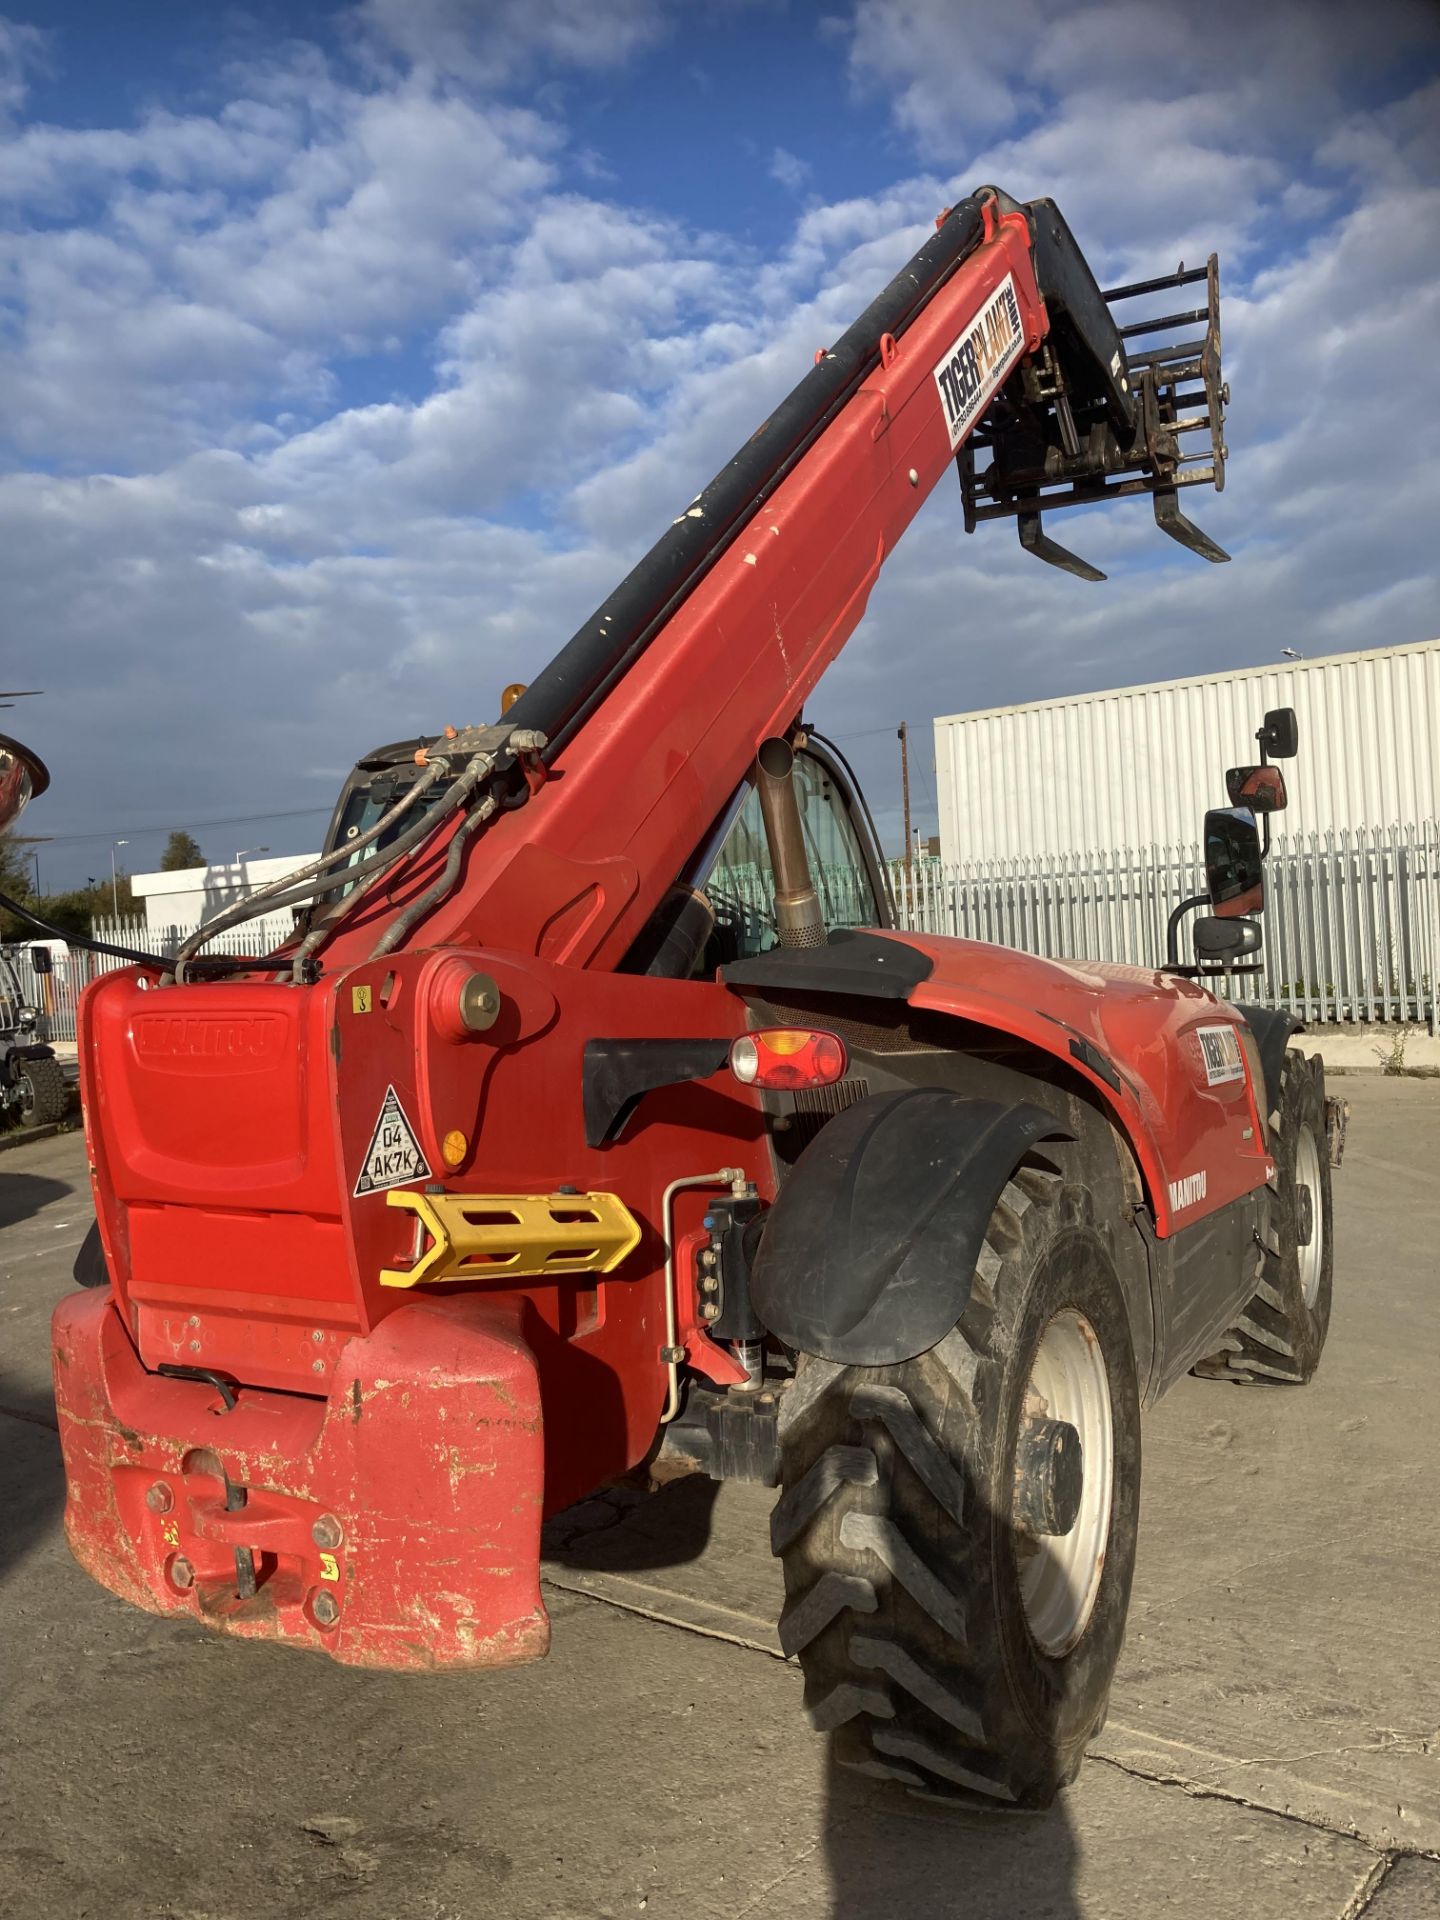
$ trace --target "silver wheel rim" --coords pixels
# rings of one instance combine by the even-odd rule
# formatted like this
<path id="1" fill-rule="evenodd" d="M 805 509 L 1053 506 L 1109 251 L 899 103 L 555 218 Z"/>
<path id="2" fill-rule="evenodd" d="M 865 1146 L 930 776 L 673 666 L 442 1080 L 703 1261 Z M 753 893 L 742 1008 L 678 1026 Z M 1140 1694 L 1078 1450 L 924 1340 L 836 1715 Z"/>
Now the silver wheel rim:
<path id="1" fill-rule="evenodd" d="M 1082 1636 L 1091 1618 L 1104 1568 L 1114 1485 L 1114 1445 L 1111 1401 L 1104 1358 L 1092 1326 L 1078 1310 L 1066 1308 L 1052 1318 L 1041 1337 L 1027 1385 L 1024 1415 L 1068 1422 L 1080 1435 L 1083 1477 L 1078 1517 L 1067 1535 L 1028 1536 L 1017 1530 L 1020 1594 L 1031 1637 L 1045 1654 L 1057 1658 L 1070 1650 Z"/>
<path id="2" fill-rule="evenodd" d="M 1304 1305 L 1313 1311 L 1319 1295 L 1324 1249 L 1324 1230 L 1319 1149 L 1313 1130 L 1306 1125 L 1297 1134 L 1295 1183 L 1297 1191 L 1308 1190 L 1311 1227 L 1309 1244 L 1297 1248 L 1298 1265 Z"/>

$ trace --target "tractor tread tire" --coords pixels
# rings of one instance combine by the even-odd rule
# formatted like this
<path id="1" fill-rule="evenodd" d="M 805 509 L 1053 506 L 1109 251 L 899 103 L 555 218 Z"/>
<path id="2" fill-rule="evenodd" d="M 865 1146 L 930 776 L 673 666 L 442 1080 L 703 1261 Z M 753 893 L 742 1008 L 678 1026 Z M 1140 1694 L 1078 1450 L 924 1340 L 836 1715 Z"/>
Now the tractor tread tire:
<path id="1" fill-rule="evenodd" d="M 1005 1633 L 1018 1631 L 1038 1661 L 1024 1624 L 1001 1631 L 993 1614 L 991 1513 L 977 1489 L 989 1484 L 1006 1386 L 1029 1275 L 1059 1236 L 1084 1233 L 1100 1246 L 1087 1187 L 1046 1167 L 1026 1166 L 1012 1177 L 992 1215 L 968 1305 L 957 1327 L 934 1348 L 912 1360 L 886 1367 L 845 1366 L 803 1355 L 781 1412 L 783 1487 L 772 1517 L 772 1547 L 784 1564 L 787 1600 L 780 1627 L 781 1646 L 805 1671 L 807 1716 L 815 1729 L 831 1735 L 838 1764 L 906 1787 L 920 1796 L 991 1808 L 1044 1807 L 1073 1775 L 1105 1710 L 1128 1597 L 1138 1503 L 1138 1395 L 1122 1297 L 1114 1291 L 1129 1383 L 1119 1396 L 1134 1398 L 1130 1445 L 1136 1486 L 1112 1536 L 1113 1569 L 1102 1586 L 1107 1623 L 1086 1629 L 1107 1643 L 1084 1667 L 1063 1727 L 1039 1725 L 1007 1687 Z"/>
<path id="2" fill-rule="evenodd" d="M 18 1070 L 22 1088 L 29 1088 L 28 1099 L 23 1092 L 20 1109 L 22 1126 L 40 1126 L 51 1124 L 63 1118 L 67 1103 L 67 1088 L 59 1061 L 52 1057 L 26 1060 Z"/>
<path id="3" fill-rule="evenodd" d="M 1267 1220 L 1260 1233 L 1259 1274 L 1255 1293 L 1222 1339 L 1219 1350 L 1193 1367 L 1197 1376 L 1240 1384 L 1306 1384 L 1314 1375 L 1324 1347 L 1330 1314 L 1333 1264 L 1331 1178 L 1322 1075 L 1297 1050 L 1285 1053 L 1278 1098 L 1268 1120 L 1275 1170 L 1268 1192 Z M 1321 1186 L 1314 1222 L 1324 1236 L 1316 1301 L 1306 1304 L 1300 1275 L 1296 1186 L 1296 1139 L 1302 1128 L 1309 1128 L 1316 1144 Z"/>

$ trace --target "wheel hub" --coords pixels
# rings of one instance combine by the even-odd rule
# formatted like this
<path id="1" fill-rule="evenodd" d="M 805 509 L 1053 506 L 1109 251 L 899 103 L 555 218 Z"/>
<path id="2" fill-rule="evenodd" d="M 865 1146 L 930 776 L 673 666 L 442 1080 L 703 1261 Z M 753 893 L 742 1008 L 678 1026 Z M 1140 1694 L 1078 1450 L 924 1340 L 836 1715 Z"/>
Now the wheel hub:
<path id="1" fill-rule="evenodd" d="M 1067 1307 L 1053 1317 L 1044 1330 L 1032 1361 L 1015 1456 L 1016 1472 L 1012 1511 L 1021 1600 L 1029 1632 L 1042 1653 L 1056 1659 L 1069 1651 L 1083 1635 L 1093 1612 L 1105 1564 L 1115 1474 L 1113 1420 L 1108 1375 L 1097 1335 L 1083 1313 Z"/>
<path id="2" fill-rule="evenodd" d="M 1028 1535 L 1065 1536 L 1071 1531 L 1079 1515 L 1084 1483 L 1083 1453 L 1078 1432 L 1070 1423 L 1037 1416 L 1024 1422 L 1017 1445 L 1015 1508 L 1016 1518 Z"/>
<path id="3" fill-rule="evenodd" d="M 1313 1129 L 1307 1124 L 1297 1132 L 1294 1183 L 1294 1211 L 1299 1277 L 1305 1306 L 1313 1310 L 1318 1300 L 1324 1261 L 1324 1221 L 1317 1206 L 1317 1197 L 1322 1191 L 1320 1147 Z"/>
<path id="4" fill-rule="evenodd" d="M 1297 1187 L 1296 1196 L 1297 1243 L 1302 1248 L 1308 1247 L 1312 1241 L 1314 1229 L 1314 1204 L 1312 1190 L 1307 1186 Z"/>

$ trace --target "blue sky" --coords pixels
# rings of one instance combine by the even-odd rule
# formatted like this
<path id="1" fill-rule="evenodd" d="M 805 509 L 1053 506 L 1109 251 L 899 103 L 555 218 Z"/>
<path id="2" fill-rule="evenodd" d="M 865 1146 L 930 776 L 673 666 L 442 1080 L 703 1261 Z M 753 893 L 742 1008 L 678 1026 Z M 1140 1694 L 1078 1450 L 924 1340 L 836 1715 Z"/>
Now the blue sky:
<path id="1" fill-rule="evenodd" d="M 864 626 L 811 707 L 854 754 L 888 835 L 899 818 L 893 723 L 911 722 L 918 816 L 934 815 L 927 722 L 942 712 L 1321 652 L 1436 635 L 1435 356 L 1440 334 L 1440 36 L 1429 4 L 1011 0 L 1004 11 L 962 0 L 856 0 L 823 8 L 720 0 L 366 0 L 346 6 L 17 5 L 0 28 L 0 672 L 48 694 L 5 718 L 51 762 L 55 786 L 29 817 L 47 886 L 106 871 L 113 838 L 132 867 L 153 864 L 169 826 L 189 826 L 212 856 L 313 846 L 348 762 L 379 740 L 491 714 L 500 686 L 533 673 L 922 239 L 938 207 L 982 180 L 1057 198 L 1104 282 L 1222 254 L 1232 457 L 1227 491 L 1192 510 L 1236 558 L 1214 570 L 1161 540 L 1142 505 L 1068 518 L 1056 531 L 1112 575 L 1091 587 L 1027 561 L 1004 525 L 965 539 L 953 489 L 942 485 L 888 569 Z"/>

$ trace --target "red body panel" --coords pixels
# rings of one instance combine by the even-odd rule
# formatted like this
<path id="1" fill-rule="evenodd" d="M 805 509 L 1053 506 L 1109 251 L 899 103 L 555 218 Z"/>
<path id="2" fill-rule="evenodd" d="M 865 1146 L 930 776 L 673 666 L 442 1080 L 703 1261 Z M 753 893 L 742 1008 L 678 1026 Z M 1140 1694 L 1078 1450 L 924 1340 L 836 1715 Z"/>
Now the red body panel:
<path id="1" fill-rule="evenodd" d="M 477 1298 L 413 1302 L 368 1339 L 351 1341 L 334 1371 L 329 1401 L 248 1390 L 228 1414 L 211 1386 L 157 1377 L 143 1368 L 105 1292 L 62 1299 L 53 1320 L 56 1397 L 68 1479 L 66 1534 L 80 1564 L 122 1597 L 151 1611 L 185 1613 L 232 1633 L 314 1646 L 349 1664 L 403 1669 L 510 1664 L 543 1655 L 550 1635 L 538 1582 L 542 1428 L 536 1356 L 514 1317 Z M 252 1600 L 236 1596 L 235 1547 L 257 1554 L 260 1585 Z M 249 1494 L 240 1512 L 226 1511 L 222 1472 Z M 317 1595 L 336 1601 L 334 1625 L 317 1613 Z M 336 1524 L 323 1550 L 312 1530 L 327 1520 Z M 194 1573 L 183 1587 L 176 1580 L 176 1557 Z"/>
<path id="2" fill-rule="evenodd" d="M 1262 1186 L 1273 1171 L 1253 1088 L 1258 1067 L 1248 1029 L 1240 1015 L 1196 983 L 1161 972 L 1114 965 L 1056 961 L 969 941 L 906 933 L 896 937 L 934 957 L 934 972 L 910 996 L 912 1004 L 1010 1033 L 1058 1056 L 1083 1075 L 1111 1106 L 1137 1157 L 1161 1238 Z M 1212 1084 L 1198 1035 L 1200 1028 L 1234 1028 L 1246 1068 L 1244 1076 Z M 1070 1050 L 1071 1038 L 1090 1043 L 1113 1066 L 1121 1083 L 1119 1089 Z"/>

